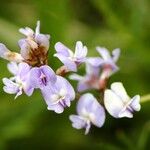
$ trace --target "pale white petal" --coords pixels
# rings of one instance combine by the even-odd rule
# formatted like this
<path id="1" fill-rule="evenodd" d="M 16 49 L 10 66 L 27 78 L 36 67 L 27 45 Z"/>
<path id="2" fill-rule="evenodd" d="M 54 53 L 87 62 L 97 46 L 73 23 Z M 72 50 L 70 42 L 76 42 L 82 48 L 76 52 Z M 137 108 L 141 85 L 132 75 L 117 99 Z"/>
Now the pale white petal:
<path id="1" fill-rule="evenodd" d="M 106 59 L 106 61 L 111 59 L 110 53 L 109 52 L 106 48 L 102 47 L 96 47 L 96 49 L 100 54 L 105 61 Z"/>
<path id="2" fill-rule="evenodd" d="M 25 35 L 25 36 L 32 37 L 34 33 L 34 32 L 31 28 L 27 27 L 23 28 L 20 28 L 19 31 L 21 33 Z"/>
<path id="3" fill-rule="evenodd" d="M 113 50 L 112 53 L 113 57 L 112 58 L 114 62 L 118 62 L 117 61 L 119 58 L 120 54 L 120 50 L 121 49 L 117 48 Z"/>
<path id="4" fill-rule="evenodd" d="M 77 129 L 81 129 L 85 127 L 86 126 L 86 122 L 84 118 L 80 116 L 76 115 L 70 115 L 69 118 L 72 122 L 72 126 Z"/>
<path id="5" fill-rule="evenodd" d="M 7 67 L 10 72 L 15 75 L 18 73 L 18 66 L 16 62 L 11 62 L 7 64 Z"/>
<path id="6" fill-rule="evenodd" d="M 140 102 L 140 97 L 141 96 L 138 95 L 134 96 L 131 100 L 130 106 L 136 111 L 140 111 L 141 107 Z"/>
<path id="7" fill-rule="evenodd" d="M 111 115 L 116 118 L 120 117 L 118 116 L 119 112 L 123 109 L 124 105 L 120 97 L 116 95 L 117 94 L 112 91 L 108 89 L 106 91 L 105 89 L 104 96 L 104 104 L 106 108 L 106 109 L 109 113 Z"/>
<path id="8" fill-rule="evenodd" d="M 119 118 L 127 117 L 128 118 L 133 118 L 133 116 L 132 112 L 131 112 L 127 109 L 125 109 L 121 111 L 118 115 Z"/>
<path id="9" fill-rule="evenodd" d="M 123 103 L 125 103 L 129 102 L 130 99 L 129 96 L 128 96 L 126 91 L 125 88 L 124 88 L 122 83 L 120 82 L 116 82 L 111 84 L 111 88 L 115 94 L 119 96 Z"/>
<path id="10" fill-rule="evenodd" d="M 69 79 L 74 80 L 80 81 L 84 79 L 84 77 L 74 73 L 75 74 L 71 74 L 69 77 Z"/>
<path id="11" fill-rule="evenodd" d="M 84 47 L 81 41 L 77 41 L 76 44 L 74 57 L 78 59 L 86 57 L 87 53 L 87 48 L 85 45 Z"/>
<path id="12" fill-rule="evenodd" d="M 54 105 L 48 105 L 47 109 L 50 110 L 52 110 L 59 114 L 63 112 L 64 111 L 64 107 L 58 104 Z"/>
<path id="13" fill-rule="evenodd" d="M 37 25 L 35 31 L 35 35 L 41 34 L 40 33 L 40 21 L 37 21 Z"/>

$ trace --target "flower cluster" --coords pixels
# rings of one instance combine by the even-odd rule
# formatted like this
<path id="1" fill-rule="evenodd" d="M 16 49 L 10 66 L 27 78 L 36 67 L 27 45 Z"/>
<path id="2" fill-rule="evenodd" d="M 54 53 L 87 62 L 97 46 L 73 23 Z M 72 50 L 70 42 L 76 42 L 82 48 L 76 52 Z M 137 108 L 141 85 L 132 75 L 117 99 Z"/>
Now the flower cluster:
<path id="1" fill-rule="evenodd" d="M 63 65 L 55 71 L 48 64 L 48 50 L 50 45 L 49 43 L 50 35 L 40 33 L 40 22 L 38 21 L 35 31 L 28 27 L 18 30 L 26 37 L 19 40 L 18 43 L 20 49 L 20 53 L 13 52 L 8 49 L 4 44 L 0 43 L 0 57 L 5 59 L 9 61 L 7 67 L 13 77 L 7 78 L 3 78 L 2 80 L 4 84 L 3 90 L 9 94 L 15 94 L 15 99 L 19 96 L 24 93 L 28 96 L 32 95 L 35 89 L 40 89 L 42 95 L 47 105 L 47 109 L 55 112 L 59 114 L 63 112 L 65 107 L 70 107 L 72 100 L 78 100 L 77 105 L 77 115 L 70 115 L 69 118 L 72 122 L 72 126 L 77 129 L 85 128 L 85 134 L 88 133 L 92 124 L 98 127 L 102 127 L 105 121 L 105 108 L 112 117 L 119 118 L 125 117 L 132 118 L 135 111 L 139 111 L 141 107 L 140 104 L 140 97 L 141 96 L 137 95 L 132 98 L 128 96 L 126 91 L 121 82 L 112 83 L 110 89 L 107 88 L 107 83 L 110 76 L 117 72 L 119 68 L 116 63 L 120 55 L 120 49 L 114 49 L 111 54 L 106 48 L 102 47 L 96 47 L 97 52 L 100 54 L 100 57 L 87 57 L 88 49 L 81 41 L 77 41 L 75 46 L 75 50 L 74 52 L 60 42 L 55 43 L 55 47 L 56 53 L 53 55 L 61 61 Z M 78 81 L 76 94 L 73 87 L 64 76 L 70 72 L 69 79 Z M 76 73 L 78 70 L 81 64 L 84 64 L 86 68 L 86 73 L 82 76 Z M 91 90 L 93 89 L 99 93 L 99 97 L 95 97 Z"/>

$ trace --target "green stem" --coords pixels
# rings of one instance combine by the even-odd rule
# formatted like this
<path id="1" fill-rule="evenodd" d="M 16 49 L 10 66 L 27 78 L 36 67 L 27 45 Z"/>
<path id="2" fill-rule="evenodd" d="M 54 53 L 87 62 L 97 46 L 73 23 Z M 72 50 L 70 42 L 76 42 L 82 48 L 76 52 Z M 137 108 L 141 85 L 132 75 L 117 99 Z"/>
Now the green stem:
<path id="1" fill-rule="evenodd" d="M 141 97 L 141 101 L 140 102 L 142 103 L 150 101 L 150 94 L 146 94 L 148 95 L 145 95 Z"/>

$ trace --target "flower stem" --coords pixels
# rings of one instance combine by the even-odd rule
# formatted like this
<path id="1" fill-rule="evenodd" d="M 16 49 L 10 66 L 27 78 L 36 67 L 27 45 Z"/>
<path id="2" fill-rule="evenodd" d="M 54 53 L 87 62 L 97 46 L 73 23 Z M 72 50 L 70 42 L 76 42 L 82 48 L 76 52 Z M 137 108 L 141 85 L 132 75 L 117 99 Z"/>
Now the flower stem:
<path id="1" fill-rule="evenodd" d="M 146 94 L 148 95 L 145 95 L 141 97 L 141 101 L 140 102 L 142 103 L 150 101 L 150 94 Z"/>

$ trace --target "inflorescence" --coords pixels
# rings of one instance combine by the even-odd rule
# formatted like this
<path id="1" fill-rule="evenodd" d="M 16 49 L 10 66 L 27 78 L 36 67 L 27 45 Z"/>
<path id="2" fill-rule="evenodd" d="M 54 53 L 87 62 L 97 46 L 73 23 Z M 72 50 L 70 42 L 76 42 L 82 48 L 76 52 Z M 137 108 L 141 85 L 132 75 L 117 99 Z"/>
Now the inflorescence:
<path id="1" fill-rule="evenodd" d="M 85 128 L 85 135 L 89 132 L 91 125 L 92 124 L 98 127 L 102 127 L 105 121 L 105 108 L 112 117 L 119 118 L 125 117 L 132 118 L 135 111 L 139 111 L 141 107 L 140 104 L 140 97 L 141 96 L 137 95 L 132 98 L 129 97 L 122 83 L 118 82 L 112 83 L 110 89 L 107 88 L 108 78 L 109 80 L 110 76 L 117 72 L 119 69 L 116 63 L 120 55 L 120 49 L 114 49 L 111 54 L 106 48 L 102 47 L 96 47 L 96 51 L 101 55 L 97 57 L 87 57 L 88 48 L 80 41 L 77 41 L 74 52 L 60 42 L 57 42 L 55 45 L 56 54 L 53 55 L 58 58 L 63 64 L 62 66 L 55 71 L 48 65 L 48 54 L 50 35 L 40 33 L 40 23 L 38 20 L 35 32 L 30 28 L 26 27 L 18 30 L 26 37 L 19 40 L 18 44 L 20 48 L 20 53 L 13 52 L 8 49 L 4 44 L 0 43 L 0 57 L 5 59 L 9 61 L 7 67 L 13 77 L 7 78 L 3 78 L 2 80 L 4 84 L 3 90 L 9 94 L 15 94 L 15 99 L 19 96 L 24 93 L 28 96 L 32 95 L 35 89 L 40 89 L 42 95 L 47 105 L 47 109 L 55 112 L 59 114 L 63 112 L 65 107 L 70 107 L 72 101 L 76 99 L 78 100 L 77 105 L 77 115 L 70 115 L 69 118 L 72 122 L 72 126 L 77 129 Z M 81 64 L 85 64 L 86 70 L 86 74 L 83 76 L 75 73 L 69 74 L 69 79 L 77 81 L 77 89 L 76 93 L 72 86 L 69 82 L 65 77 L 65 75 L 71 72 L 77 72 L 79 67 Z M 90 90 L 94 90 L 98 92 L 99 97 L 96 98 L 93 93 L 89 93 Z"/>

